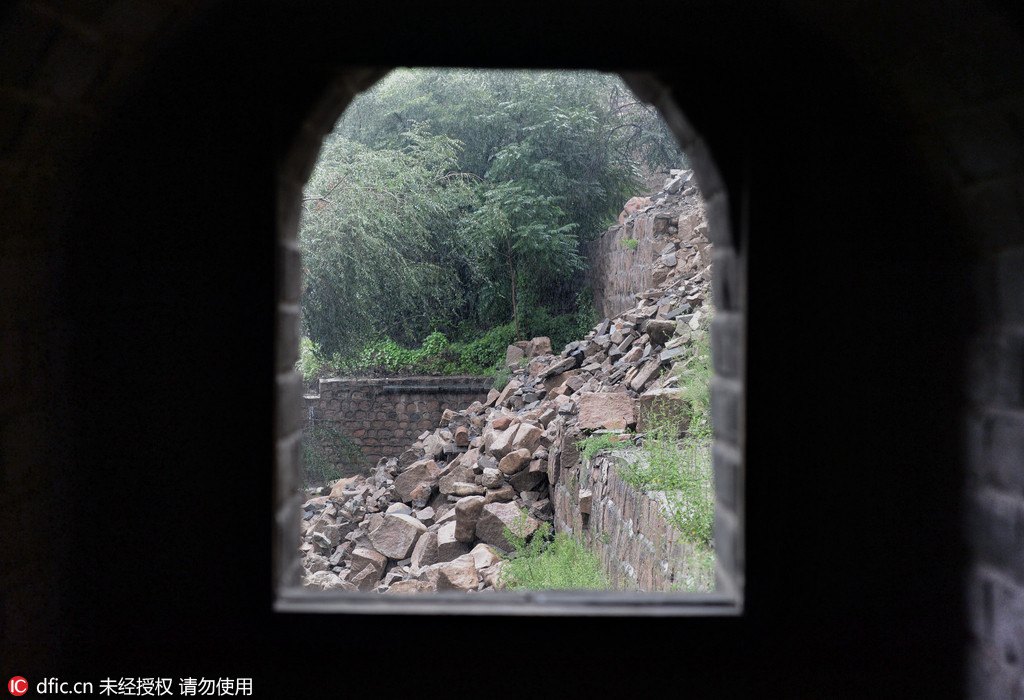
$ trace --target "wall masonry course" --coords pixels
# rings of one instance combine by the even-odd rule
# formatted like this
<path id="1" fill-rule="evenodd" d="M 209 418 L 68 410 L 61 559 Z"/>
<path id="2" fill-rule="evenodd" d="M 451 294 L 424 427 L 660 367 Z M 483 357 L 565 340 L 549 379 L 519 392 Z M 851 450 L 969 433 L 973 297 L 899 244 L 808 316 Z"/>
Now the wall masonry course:
<path id="1" fill-rule="evenodd" d="M 554 524 L 557 531 L 568 532 L 582 541 L 597 555 L 612 586 L 620 590 L 662 591 L 681 590 L 687 567 L 686 562 L 692 547 L 665 517 L 658 497 L 640 492 L 624 481 L 619 472 L 627 457 L 620 454 L 598 454 L 590 462 L 579 458 L 572 464 L 562 461 L 563 476 L 553 490 Z M 590 514 L 580 512 L 580 490 L 591 493 Z"/>
<path id="2" fill-rule="evenodd" d="M 451 377 L 412 377 L 373 379 L 362 378 L 350 379 L 335 378 L 319 380 L 319 394 L 308 394 L 303 397 L 305 407 L 304 430 L 316 424 L 330 424 L 335 430 L 355 443 L 363 454 L 363 465 L 368 469 L 381 458 L 397 456 L 411 445 L 424 430 L 437 427 L 445 410 L 462 410 L 477 400 L 484 400 L 493 383 L 492 377 L 455 376 Z"/>

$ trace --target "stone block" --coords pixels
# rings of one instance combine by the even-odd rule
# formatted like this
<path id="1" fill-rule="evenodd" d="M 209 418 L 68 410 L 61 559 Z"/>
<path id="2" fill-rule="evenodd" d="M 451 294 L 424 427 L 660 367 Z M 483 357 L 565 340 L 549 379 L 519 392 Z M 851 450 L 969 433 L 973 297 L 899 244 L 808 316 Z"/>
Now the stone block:
<path id="1" fill-rule="evenodd" d="M 382 554 L 392 559 L 399 560 L 409 557 L 418 539 L 427 529 L 423 523 L 408 515 L 386 514 L 380 525 L 369 533 L 369 537 L 375 549 Z"/>
<path id="2" fill-rule="evenodd" d="M 486 504 L 476 527 L 476 534 L 479 539 L 487 544 L 491 544 L 505 551 L 510 551 L 513 549 L 503 533 L 506 527 L 515 535 L 529 539 L 539 526 L 539 521 L 534 518 L 524 514 L 515 503 L 509 503 L 494 503 Z"/>
<path id="3" fill-rule="evenodd" d="M 609 393 L 585 392 L 580 395 L 578 427 L 584 430 L 613 429 L 623 429 L 636 424 L 635 411 L 635 400 L 624 392 Z"/>

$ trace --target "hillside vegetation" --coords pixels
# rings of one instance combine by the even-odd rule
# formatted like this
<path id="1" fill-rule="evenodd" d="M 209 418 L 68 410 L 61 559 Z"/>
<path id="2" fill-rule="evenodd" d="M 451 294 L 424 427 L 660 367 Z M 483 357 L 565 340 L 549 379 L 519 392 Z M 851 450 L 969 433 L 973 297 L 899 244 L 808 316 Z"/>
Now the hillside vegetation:
<path id="1" fill-rule="evenodd" d="M 307 378 L 330 372 L 490 373 L 512 341 L 544 335 L 558 348 L 583 334 L 596 320 L 583 285 L 583 244 L 613 221 L 624 200 L 641 191 L 649 173 L 677 166 L 686 160 L 655 110 L 637 101 L 617 76 L 595 73 L 398 69 L 353 102 L 326 141 L 305 192 L 300 237 L 304 274 L 302 303 L 303 355 L 300 367 Z"/>

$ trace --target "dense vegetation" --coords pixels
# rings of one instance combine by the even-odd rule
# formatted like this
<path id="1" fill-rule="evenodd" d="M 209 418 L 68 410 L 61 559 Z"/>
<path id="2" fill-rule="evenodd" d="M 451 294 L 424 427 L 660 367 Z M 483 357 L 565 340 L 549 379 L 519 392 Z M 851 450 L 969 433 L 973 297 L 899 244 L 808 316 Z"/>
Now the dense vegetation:
<path id="1" fill-rule="evenodd" d="M 582 292 L 583 244 L 610 224 L 626 199 L 642 190 L 642 179 L 652 171 L 678 166 L 685 159 L 655 111 L 635 100 L 617 76 L 591 73 L 445 70 L 397 70 L 354 101 L 327 140 L 305 192 L 300 241 L 305 271 L 301 316 L 305 336 L 303 367 L 309 376 L 329 361 L 333 370 L 421 371 L 447 373 L 490 371 L 512 340 L 547 334 L 557 348 L 580 336 L 595 322 L 588 297 Z"/>

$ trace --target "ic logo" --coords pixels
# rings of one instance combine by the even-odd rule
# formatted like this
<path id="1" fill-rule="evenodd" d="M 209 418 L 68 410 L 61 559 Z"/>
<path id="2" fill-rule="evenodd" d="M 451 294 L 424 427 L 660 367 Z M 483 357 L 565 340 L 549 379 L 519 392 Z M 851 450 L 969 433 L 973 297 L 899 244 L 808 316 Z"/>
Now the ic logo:
<path id="1" fill-rule="evenodd" d="M 10 679 L 7 686 L 10 693 L 15 696 L 21 696 L 26 694 L 28 690 L 28 682 L 24 677 L 16 676 Z"/>

